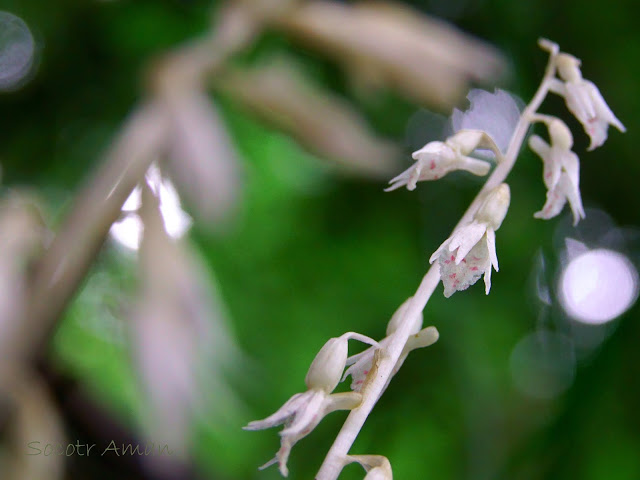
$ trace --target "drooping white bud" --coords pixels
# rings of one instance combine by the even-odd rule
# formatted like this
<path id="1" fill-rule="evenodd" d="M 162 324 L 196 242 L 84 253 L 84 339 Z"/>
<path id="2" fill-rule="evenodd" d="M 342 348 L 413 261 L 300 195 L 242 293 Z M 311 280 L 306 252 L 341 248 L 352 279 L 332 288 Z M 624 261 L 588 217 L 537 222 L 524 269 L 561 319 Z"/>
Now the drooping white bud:
<path id="1" fill-rule="evenodd" d="M 379 346 L 377 342 L 365 336 L 352 332 L 348 332 L 339 337 L 328 340 L 316 356 L 313 361 L 305 378 L 305 384 L 309 390 L 322 390 L 327 393 L 332 392 L 340 381 L 347 361 L 348 353 L 348 339 L 355 339 L 374 346 Z"/>
<path id="2" fill-rule="evenodd" d="M 509 207 L 510 201 L 510 191 L 509 186 L 505 183 L 503 183 L 487 194 L 487 196 L 475 215 L 475 220 L 479 222 L 484 223 L 489 226 L 494 230 L 499 229 L 505 217 Z"/>
<path id="3" fill-rule="evenodd" d="M 346 364 L 348 353 L 348 342 L 346 338 L 339 337 L 328 340 L 314 359 L 305 378 L 305 383 L 308 389 L 320 389 L 328 393 L 332 392 L 339 382 Z"/>

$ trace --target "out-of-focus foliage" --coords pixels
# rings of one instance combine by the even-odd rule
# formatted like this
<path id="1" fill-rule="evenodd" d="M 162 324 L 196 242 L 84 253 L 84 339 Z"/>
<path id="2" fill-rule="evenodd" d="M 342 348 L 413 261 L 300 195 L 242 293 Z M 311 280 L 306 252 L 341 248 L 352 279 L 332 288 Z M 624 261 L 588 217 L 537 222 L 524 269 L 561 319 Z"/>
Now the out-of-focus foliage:
<path id="1" fill-rule="evenodd" d="M 285 136 L 263 126 L 230 98 L 217 99 L 247 172 L 243 206 L 231 229 L 217 236 L 198 229 L 191 235 L 216 277 L 241 347 L 251 358 L 242 376 L 231 379 L 245 403 L 226 423 L 202 418 L 196 443 L 197 464 L 213 478 L 278 479 L 276 469 L 257 472 L 256 467 L 271 457 L 279 441 L 273 433 L 251 434 L 239 429 L 250 420 L 264 417 L 301 388 L 310 362 L 327 339 L 351 330 L 381 339 L 390 315 L 416 288 L 431 254 L 449 232 L 479 186 L 478 180 L 457 173 L 440 182 L 421 185 L 416 192 L 382 193 L 385 183 L 342 177 Z M 572 235 L 566 215 L 559 221 L 541 222 L 531 216 L 545 202 L 540 160 L 525 151 L 510 178 L 512 205 L 497 238 L 501 272 L 495 273 L 490 297 L 478 287 L 444 300 L 440 286 L 425 310 L 425 325 L 437 325 L 441 340 L 428 350 L 414 352 L 389 387 L 354 446 L 354 453 L 378 453 L 390 458 L 396 478 L 633 480 L 640 477 L 640 368 L 638 308 L 632 309 L 614 323 L 598 347 L 579 357 L 574 380 L 567 391 L 549 400 L 529 398 L 514 386 L 509 359 L 517 343 L 530 333 L 547 327 L 566 333 L 569 327 L 554 297 L 550 308 L 534 297 L 533 279 L 540 252 L 546 260 L 545 280 L 554 294 L 562 236 Z M 38 46 L 38 72 L 19 92 L 0 94 L 0 156 L 4 187 L 35 185 L 48 200 L 48 215 L 59 216 L 75 187 L 84 179 L 140 92 L 142 69 L 149 57 L 201 32 L 208 22 L 209 0 L 48 0 L 0 0 L 0 8 L 20 16 L 32 30 Z M 625 137 L 613 131 L 605 147 L 586 154 L 587 136 L 576 134 L 576 150 L 582 159 L 581 188 L 585 206 L 602 208 L 620 225 L 633 226 L 626 233 L 628 254 L 637 267 L 640 257 L 637 179 L 640 169 L 632 139 L 640 124 L 637 116 L 640 43 L 635 4 L 630 1 L 513 2 L 506 0 L 423 0 L 413 6 L 455 22 L 458 27 L 496 45 L 510 60 L 512 76 L 499 85 L 528 100 L 537 85 L 547 58 L 535 47 L 538 36 L 550 38 L 582 59 L 584 76 L 594 81 L 630 133 Z M 109 244 L 60 328 L 53 344 L 52 362 L 76 374 L 111 410 L 134 426 L 145 403 L 130 371 L 124 322 L 135 268 L 131 257 Z M 288 38 L 270 33 L 249 55 L 284 52 L 295 57 L 317 83 L 355 101 L 378 132 L 402 142 L 419 108 L 385 91 L 369 97 L 356 90 L 334 62 L 293 46 Z M 335 412 L 293 450 L 290 462 L 291 478 L 312 478 L 345 416 Z M 547 111 L 565 118 L 576 133 L 582 130 L 557 98 L 549 100 Z M 344 479 L 362 478 L 362 468 L 354 465 L 345 469 Z"/>

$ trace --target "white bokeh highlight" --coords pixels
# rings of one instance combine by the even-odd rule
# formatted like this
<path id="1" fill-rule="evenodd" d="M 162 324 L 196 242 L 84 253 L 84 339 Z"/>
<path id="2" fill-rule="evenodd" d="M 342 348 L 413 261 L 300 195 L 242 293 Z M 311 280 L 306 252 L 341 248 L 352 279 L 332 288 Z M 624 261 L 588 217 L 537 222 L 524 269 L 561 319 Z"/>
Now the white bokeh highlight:
<path id="1" fill-rule="evenodd" d="M 638 271 L 625 255 L 615 251 L 601 248 L 587 251 L 580 254 L 571 259 L 565 267 L 560 277 L 559 284 L 559 294 L 561 305 L 569 316 L 575 320 L 586 324 L 597 325 L 611 321 L 621 315 L 635 303 L 638 295 Z"/>
<path id="2" fill-rule="evenodd" d="M 167 234 L 174 238 L 180 238 L 187 232 L 192 223 L 191 217 L 182 210 L 179 197 L 172 183 L 167 179 L 163 177 L 157 166 L 153 165 L 146 174 L 146 180 L 152 190 L 159 198 L 160 210 Z M 121 219 L 114 223 L 109 232 L 115 241 L 130 250 L 138 250 L 143 228 L 142 222 L 137 212 L 141 204 L 141 188 L 137 186 L 123 205 Z"/>
<path id="3" fill-rule="evenodd" d="M 32 69 L 34 63 L 35 53 L 35 42 L 31 32 L 26 23 L 18 17 L 8 12 L 0 11 L 0 91 L 9 91 L 17 89 L 23 85 Z"/>

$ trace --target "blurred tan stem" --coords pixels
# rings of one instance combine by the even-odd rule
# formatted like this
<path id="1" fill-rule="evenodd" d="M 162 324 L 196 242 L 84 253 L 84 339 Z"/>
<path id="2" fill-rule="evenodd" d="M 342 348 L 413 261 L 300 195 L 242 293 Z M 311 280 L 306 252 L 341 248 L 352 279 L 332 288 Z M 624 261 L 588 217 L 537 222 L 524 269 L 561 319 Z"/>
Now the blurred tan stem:
<path id="1" fill-rule="evenodd" d="M 111 225 L 118 218 L 123 203 L 144 174 L 157 154 L 166 130 L 166 118 L 162 113 L 162 107 L 156 103 L 149 103 L 139 107 L 131 116 L 108 152 L 102 165 L 91 180 L 79 193 L 70 213 L 39 263 L 32 283 L 30 301 L 24 323 L 22 343 L 26 354 L 34 353 L 42 347 L 54 325 L 90 268 L 107 235 Z"/>
<path id="2" fill-rule="evenodd" d="M 31 285 L 29 303 L 19 338 L 14 347 L 18 356 L 31 357 L 41 352 L 55 324 L 87 274 L 108 234 L 111 225 L 118 218 L 123 203 L 165 146 L 165 139 L 170 124 L 163 95 L 169 95 L 177 89 L 197 88 L 205 82 L 204 77 L 213 73 L 232 55 L 250 44 L 258 30 L 257 25 L 238 2 L 223 9 L 212 32 L 200 40 L 187 45 L 170 53 L 160 61 L 152 72 L 151 87 L 160 95 L 136 108 L 107 152 L 101 166 L 90 181 L 78 194 L 70 212 L 53 241 L 37 265 Z"/>

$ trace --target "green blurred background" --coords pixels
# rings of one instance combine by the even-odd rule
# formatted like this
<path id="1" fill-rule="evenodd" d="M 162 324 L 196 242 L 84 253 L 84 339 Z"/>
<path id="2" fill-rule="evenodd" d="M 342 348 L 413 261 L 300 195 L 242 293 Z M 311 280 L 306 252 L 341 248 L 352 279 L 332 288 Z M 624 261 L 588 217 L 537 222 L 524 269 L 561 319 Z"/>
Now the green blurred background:
<path id="1" fill-rule="evenodd" d="M 590 348 L 578 348 L 576 373 L 561 362 L 533 367 L 532 374 L 567 382 L 552 398 L 536 398 L 519 389 L 512 372 L 514 346 L 530 333 L 550 330 L 571 335 L 575 333 L 554 296 L 563 237 L 584 235 L 593 247 L 618 225 L 616 245 L 639 265 L 638 218 L 640 165 L 632 141 L 638 128 L 640 35 L 636 2 L 464 0 L 411 2 L 419 10 L 447 19 L 461 29 L 495 45 L 508 59 L 511 74 L 499 85 L 528 100 L 537 87 L 547 59 L 535 43 L 543 35 L 582 59 L 584 77 L 594 81 L 629 133 L 623 136 L 613 129 L 604 147 L 586 153 L 587 139 L 558 98 L 549 99 L 543 111 L 562 116 L 572 128 L 581 160 L 581 189 L 585 207 L 606 211 L 614 224 L 595 221 L 573 232 L 566 213 L 546 223 L 532 217 L 546 199 L 539 158 L 524 150 L 510 178 L 513 203 L 496 240 L 501 270 L 494 277 L 490 297 L 479 285 L 445 300 L 440 286 L 425 310 L 425 325 L 436 325 L 442 337 L 434 346 L 412 354 L 379 403 L 354 446 L 353 452 L 388 456 L 397 479 L 539 479 L 634 480 L 640 478 L 640 362 L 638 308 L 634 308 L 601 330 L 602 340 Z M 217 281 L 239 343 L 250 360 L 233 382 L 242 401 L 223 422 L 204 419 L 197 429 L 195 458 L 206 479 L 279 479 L 277 469 L 255 470 L 277 451 L 279 439 L 275 430 L 255 433 L 241 431 L 240 426 L 274 412 L 289 396 L 304 389 L 303 377 L 313 357 L 327 339 L 351 330 L 381 339 L 389 316 L 417 287 L 432 252 L 443 241 L 479 187 L 479 182 L 464 175 L 451 175 L 440 183 L 421 184 L 415 192 L 382 193 L 383 184 L 337 174 L 325 161 L 309 155 L 287 137 L 262 125 L 227 98 L 217 99 L 244 163 L 247 182 L 240 216 L 225 234 L 214 235 L 196 227 L 190 235 Z M 141 74 L 148 58 L 198 34 L 207 27 L 211 3 L 207 0 L 47 0 L 0 0 L 0 9 L 17 14 L 29 25 L 39 45 L 39 67 L 34 78 L 18 92 L 0 94 L 0 159 L 4 189 L 28 185 L 39 192 L 55 222 L 61 218 L 74 192 L 96 166 L 97 159 L 141 92 Z M 53 340 L 52 363 L 76 376 L 123 421 L 135 426 L 144 403 L 129 366 L 122 302 L 133 295 L 135 258 L 109 243 Z M 407 156 L 416 146 L 407 129 L 419 108 L 388 91 L 364 100 L 353 91 L 340 68 L 320 55 L 306 52 L 275 33 L 264 36 L 252 55 L 289 51 L 318 83 L 354 101 L 379 133 L 405 144 Z M 292 450 L 290 479 L 311 479 L 316 472 L 345 416 L 335 412 Z M 536 298 L 536 284 L 550 287 L 553 304 L 545 306 Z M 362 478 L 361 468 L 350 465 L 341 478 Z"/>

